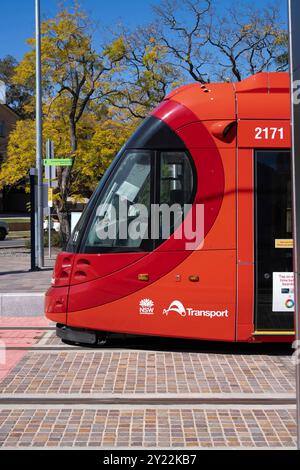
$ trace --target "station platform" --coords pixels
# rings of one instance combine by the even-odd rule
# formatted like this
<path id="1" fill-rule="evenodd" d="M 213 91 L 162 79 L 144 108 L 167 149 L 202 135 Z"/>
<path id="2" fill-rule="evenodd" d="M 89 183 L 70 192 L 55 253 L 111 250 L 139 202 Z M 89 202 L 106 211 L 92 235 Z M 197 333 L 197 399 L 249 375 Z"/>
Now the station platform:
<path id="1" fill-rule="evenodd" d="M 0 377 L 0 449 L 7 449 L 156 449 L 296 449 L 296 416 L 294 367 L 291 359 L 292 351 L 289 345 L 238 345 L 155 338 L 131 338 L 119 336 L 110 340 L 104 347 L 84 349 L 63 344 L 56 338 L 53 324 L 49 324 L 44 318 L 10 318 L 3 319 L 0 331 L 0 344 L 5 345 L 7 358 L 5 369 Z"/>
<path id="2" fill-rule="evenodd" d="M 51 279 L 57 251 L 53 251 L 53 255 L 51 259 L 45 257 L 45 268 L 40 271 L 34 272 L 30 272 L 30 254 L 27 248 L 12 249 L 0 249 L 0 317 L 15 316 L 39 316 L 43 315 L 44 305 L 44 297 L 45 293 L 51 284 Z"/>

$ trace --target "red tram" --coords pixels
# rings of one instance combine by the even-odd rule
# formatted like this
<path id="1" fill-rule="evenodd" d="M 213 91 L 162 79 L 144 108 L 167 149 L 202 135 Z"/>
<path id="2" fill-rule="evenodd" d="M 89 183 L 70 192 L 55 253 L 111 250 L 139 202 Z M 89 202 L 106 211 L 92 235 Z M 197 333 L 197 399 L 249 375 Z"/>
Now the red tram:
<path id="1" fill-rule="evenodd" d="M 292 252 L 291 147 L 289 74 L 285 73 L 261 73 L 239 83 L 191 84 L 173 91 L 140 127 L 123 148 L 105 175 L 80 220 L 65 251 L 58 256 L 51 286 L 46 296 L 46 317 L 57 323 L 57 333 L 62 339 L 79 343 L 94 344 L 107 334 L 114 332 L 207 340 L 250 342 L 261 341 L 292 341 L 294 337 L 294 297 Z M 190 239 L 176 236 L 181 228 L 174 223 L 166 240 L 162 235 L 163 224 L 159 218 L 158 237 L 147 236 L 138 240 L 125 240 L 117 235 L 113 241 L 108 242 L 99 238 L 97 228 L 107 215 L 103 207 L 124 197 L 130 205 L 141 203 L 148 207 L 150 224 L 152 207 L 162 204 L 189 205 L 190 209 L 183 217 L 184 223 L 194 215 L 197 207 L 203 207 L 203 224 L 195 229 L 203 232 L 202 240 L 191 248 Z"/>

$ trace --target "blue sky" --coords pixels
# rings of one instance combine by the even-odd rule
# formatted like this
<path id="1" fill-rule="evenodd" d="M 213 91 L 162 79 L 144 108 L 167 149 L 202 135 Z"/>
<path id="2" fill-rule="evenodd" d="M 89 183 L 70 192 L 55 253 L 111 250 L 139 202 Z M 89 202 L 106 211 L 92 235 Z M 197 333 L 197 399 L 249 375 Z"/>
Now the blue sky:
<path id="1" fill-rule="evenodd" d="M 14 55 L 17 59 L 21 59 L 24 53 L 28 50 L 25 39 L 33 35 L 34 29 L 34 0 L 0 0 L 1 27 L 0 30 L 0 58 L 8 54 Z M 80 0 L 81 5 L 100 26 L 106 27 L 110 27 L 121 21 L 129 26 L 133 26 L 152 20 L 152 10 L 151 5 L 159 2 L 159 0 Z M 57 10 L 60 3 L 59 0 L 41 0 L 42 17 L 44 18 L 53 16 Z M 286 0 L 277 0 L 281 7 L 282 18 L 286 20 Z M 253 4 L 258 6 L 269 5 L 271 0 L 253 0 Z M 222 9 L 226 10 L 234 0 L 221 0 Z"/>

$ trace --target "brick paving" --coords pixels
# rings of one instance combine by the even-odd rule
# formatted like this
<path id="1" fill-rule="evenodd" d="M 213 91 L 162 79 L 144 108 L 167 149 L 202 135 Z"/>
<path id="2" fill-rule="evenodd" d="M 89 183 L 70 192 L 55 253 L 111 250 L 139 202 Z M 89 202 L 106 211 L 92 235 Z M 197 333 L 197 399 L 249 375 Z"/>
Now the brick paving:
<path id="1" fill-rule="evenodd" d="M 3 331 L 0 331 L 0 341 L 8 347 L 12 347 L 16 346 L 19 347 L 23 347 L 30 346 L 37 343 L 44 336 L 44 332 L 39 330 L 31 330 L 27 331 L 19 330 L 7 330 Z"/>
<path id="2" fill-rule="evenodd" d="M 296 430 L 295 411 L 287 409 L 272 410 L 264 409 L 172 409 L 127 409 L 121 410 L 113 409 L 109 410 L 60 408 L 61 409 L 4 409 L 0 410 L 0 447 L 27 448 L 42 447 L 93 447 L 110 448 L 119 447 L 132 448 L 136 447 L 151 448 L 189 448 L 229 447 L 240 448 L 296 448 Z"/>
<path id="3" fill-rule="evenodd" d="M 0 344 L 1 348 L 6 347 L 27 347 L 37 343 L 43 338 L 44 332 L 38 329 L 38 327 L 46 327 L 50 324 L 45 318 L 14 318 L 0 317 Z M 20 361 L 24 357 L 26 356 L 26 351 L 5 351 L 5 364 L 0 363 L 0 381 L 4 379 L 10 372 Z M 32 330 L 1 330 L 1 328 L 22 328 L 22 326 L 36 328 Z"/>
<path id="4" fill-rule="evenodd" d="M 16 394 L 66 393 L 72 394 L 85 393 L 89 394 L 98 393 L 116 394 L 129 393 L 179 393 L 183 394 L 194 393 L 263 393 L 295 393 L 294 367 L 289 356 L 246 355 L 166 352 L 92 350 L 87 353 L 81 349 L 72 351 L 38 352 L 29 352 L 0 384 L 0 394 Z"/>
<path id="5" fill-rule="evenodd" d="M 46 338 L 45 337 L 44 343 L 45 345 L 50 346 L 62 346 L 64 344 L 61 340 L 61 339 L 57 337 L 55 332 L 53 332 L 53 333 Z"/>
<path id="6" fill-rule="evenodd" d="M 3 364 L 1 360 L 0 365 L 0 388 L 1 386 L 1 382 L 19 362 L 24 356 L 26 353 L 22 351 L 6 351 L 5 354 L 5 364 Z"/>
<path id="7" fill-rule="evenodd" d="M 280 394 L 293 396 L 295 392 L 294 372 L 288 348 L 282 351 L 260 348 L 236 348 L 232 345 L 225 347 L 192 343 L 178 343 L 174 350 L 159 350 L 159 344 L 168 349 L 171 343 L 154 339 L 148 342 L 140 339 L 133 343 L 120 341 L 108 343 L 107 347 L 89 351 L 67 348 L 63 351 L 7 351 L 7 361 L 0 371 L 0 397 L 14 396 L 22 400 L 16 405 L 0 405 L 0 448 L 133 448 L 181 449 L 212 448 L 260 448 L 279 449 L 296 448 L 296 411 L 294 406 L 258 405 L 186 405 L 184 399 L 188 397 L 217 397 L 218 393 L 230 397 L 245 396 L 255 398 L 259 396 L 274 397 Z M 47 332 L 38 329 L 51 325 L 43 318 L 0 318 L 0 339 L 8 346 L 23 346 L 40 345 L 52 347 L 62 344 L 53 331 Z M 128 398 L 176 397 L 181 399 L 181 405 L 137 405 L 89 404 L 89 399 L 101 395 L 113 403 L 113 398 L 121 396 Z M 47 397 L 83 398 L 83 404 L 50 405 L 23 405 L 22 398 Z M 33 330 L 1 330 L 8 326 L 18 328 L 29 327 Z"/>

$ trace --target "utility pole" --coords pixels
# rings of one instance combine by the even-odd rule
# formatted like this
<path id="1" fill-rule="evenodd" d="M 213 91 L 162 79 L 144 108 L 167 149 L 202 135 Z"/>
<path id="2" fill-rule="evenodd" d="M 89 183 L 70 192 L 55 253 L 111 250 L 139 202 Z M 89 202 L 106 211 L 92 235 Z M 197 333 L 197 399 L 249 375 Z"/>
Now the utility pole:
<path id="1" fill-rule="evenodd" d="M 300 347 L 300 267 L 300 100 L 299 96 L 300 84 L 300 50 L 299 46 L 300 36 L 300 0 L 289 0 L 289 31 L 290 53 L 291 88 L 292 104 L 292 177 L 293 199 L 293 221 L 294 243 L 294 262 L 295 284 L 295 320 L 297 347 Z M 297 407 L 298 441 L 298 448 L 300 451 L 300 362 L 296 366 Z"/>
<path id="2" fill-rule="evenodd" d="M 53 206 L 53 191 L 54 187 L 57 187 L 56 177 L 56 167 L 51 165 L 45 165 L 45 171 L 46 179 L 48 182 L 48 256 L 51 260 L 51 231 L 52 227 L 51 218 L 51 209 Z M 48 139 L 46 143 L 46 156 L 48 163 L 53 159 L 55 155 L 54 148 L 54 143 L 52 140 Z"/>
<path id="3" fill-rule="evenodd" d="M 30 194 L 31 216 L 31 267 L 30 271 L 33 272 L 38 270 L 36 261 L 36 213 L 35 209 L 36 205 L 36 168 L 30 168 Z"/>
<path id="4" fill-rule="evenodd" d="M 43 220 L 44 216 L 43 199 L 43 159 L 42 154 L 43 150 L 42 139 L 42 88 L 41 79 L 42 75 L 41 68 L 41 31 L 40 8 L 40 0 L 35 0 L 35 13 L 36 35 L 36 157 L 37 179 L 37 193 L 36 216 L 36 231 L 37 253 L 37 263 L 39 268 L 44 267 L 44 233 Z"/>

